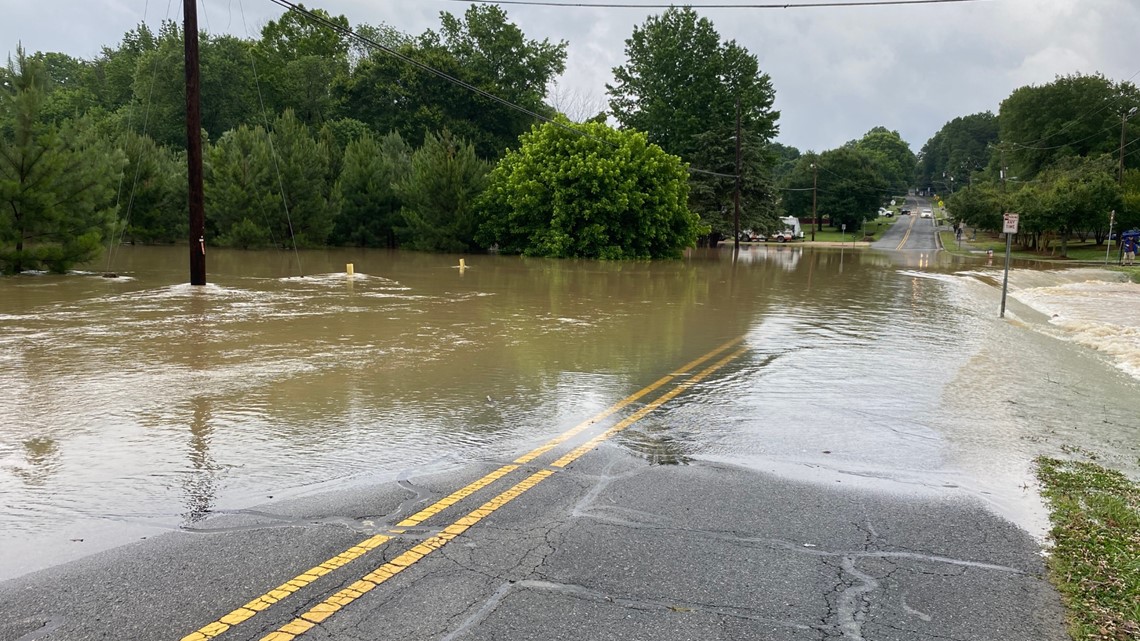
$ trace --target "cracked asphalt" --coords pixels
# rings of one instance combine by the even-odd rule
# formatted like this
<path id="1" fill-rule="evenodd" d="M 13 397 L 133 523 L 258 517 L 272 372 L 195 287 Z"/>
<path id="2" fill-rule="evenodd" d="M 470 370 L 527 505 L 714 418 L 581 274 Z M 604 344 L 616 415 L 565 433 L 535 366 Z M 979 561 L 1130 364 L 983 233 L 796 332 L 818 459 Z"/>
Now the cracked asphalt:
<path id="1" fill-rule="evenodd" d="M 667 641 L 724 639 L 913 641 L 918 640 L 1060 641 L 1067 638 L 1058 597 L 1046 580 L 1038 541 L 973 500 L 950 494 L 920 497 L 794 481 L 735 466 L 698 461 L 683 465 L 654 465 L 609 441 L 555 475 L 518 496 L 445 544 L 353 601 L 297 638 L 308 640 L 437 639 L 441 640 L 574 639 Z M 489 460 L 458 473 L 437 474 L 214 516 L 195 531 L 159 536 L 0 585 L 0 641 L 115 639 L 178 639 L 379 532 L 394 537 L 215 637 L 221 640 L 272 638 L 273 631 L 449 525 L 462 514 L 506 489 L 504 484 L 481 488 L 459 506 L 410 529 L 395 527 L 406 516 L 502 464 Z M 506 486 L 544 467 L 537 461 L 515 470 Z"/>

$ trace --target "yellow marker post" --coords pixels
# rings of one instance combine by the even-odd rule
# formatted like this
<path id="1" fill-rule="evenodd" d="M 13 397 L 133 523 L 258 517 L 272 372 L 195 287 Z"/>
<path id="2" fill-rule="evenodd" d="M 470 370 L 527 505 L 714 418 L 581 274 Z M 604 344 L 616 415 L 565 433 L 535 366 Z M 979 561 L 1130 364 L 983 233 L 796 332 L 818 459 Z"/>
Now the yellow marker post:
<path id="1" fill-rule="evenodd" d="M 346 266 L 346 274 L 349 276 L 354 276 L 354 264 L 352 263 L 347 263 Z"/>

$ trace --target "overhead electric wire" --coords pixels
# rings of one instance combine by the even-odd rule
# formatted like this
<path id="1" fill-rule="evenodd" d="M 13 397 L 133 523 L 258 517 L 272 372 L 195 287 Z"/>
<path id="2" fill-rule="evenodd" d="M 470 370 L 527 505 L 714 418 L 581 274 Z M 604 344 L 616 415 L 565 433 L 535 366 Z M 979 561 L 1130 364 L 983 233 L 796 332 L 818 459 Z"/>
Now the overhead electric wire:
<path id="1" fill-rule="evenodd" d="M 694 9 L 787 9 L 861 7 L 917 5 L 952 4 L 975 2 L 988 2 L 993 0 L 861 0 L 856 2 L 843 2 L 835 1 L 792 3 L 754 3 L 684 4 Z M 447 0 L 455 2 L 486 4 L 594 8 L 658 9 L 676 7 L 677 3 L 667 4 L 596 3 L 530 0 Z"/>

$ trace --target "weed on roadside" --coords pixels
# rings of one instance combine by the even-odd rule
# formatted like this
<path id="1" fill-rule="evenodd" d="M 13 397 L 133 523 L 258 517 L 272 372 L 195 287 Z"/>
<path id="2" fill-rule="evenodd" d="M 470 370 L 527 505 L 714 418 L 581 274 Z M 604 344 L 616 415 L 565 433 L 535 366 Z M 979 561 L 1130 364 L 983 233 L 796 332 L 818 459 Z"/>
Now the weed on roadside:
<path id="1" fill-rule="evenodd" d="M 1050 506 L 1052 527 L 1050 534 L 1054 547 L 1048 563 L 1052 580 L 1064 598 L 1069 609 L 1070 631 L 1074 641 L 1134 641 L 1140 638 L 1140 486 L 1120 473 L 1089 462 L 1068 461 L 1042 457 L 1037 459 L 1038 477 L 1042 484 L 1042 494 Z"/>

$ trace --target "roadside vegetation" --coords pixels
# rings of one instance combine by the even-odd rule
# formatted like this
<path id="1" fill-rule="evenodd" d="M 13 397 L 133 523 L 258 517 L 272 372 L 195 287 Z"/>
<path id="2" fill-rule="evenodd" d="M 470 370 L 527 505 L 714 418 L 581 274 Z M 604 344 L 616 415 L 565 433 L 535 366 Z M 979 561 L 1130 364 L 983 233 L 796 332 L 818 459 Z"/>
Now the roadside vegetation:
<path id="1" fill-rule="evenodd" d="M 1050 534 L 1053 547 L 1048 563 L 1051 577 L 1069 608 L 1070 633 L 1075 641 L 1134 641 L 1140 637 L 1140 486 L 1120 473 L 1089 462 L 1067 461 L 1043 457 L 1037 460 L 1038 477 L 1042 485 L 1042 494 L 1050 507 L 1052 527 Z"/>
<path id="2" fill-rule="evenodd" d="M 1081 243 L 1107 238 L 1109 211 L 1116 210 L 1115 230 L 1140 226 L 1140 154 L 1126 150 L 1120 176 L 1112 153 L 1140 138 L 1139 93 L 1133 84 L 1080 75 L 1015 90 L 996 114 L 977 114 L 949 121 L 916 155 L 896 131 L 880 125 L 834 149 L 803 151 L 777 142 L 779 112 L 774 109 L 776 88 L 754 53 L 725 38 L 693 8 L 672 7 L 634 27 L 604 99 L 589 100 L 560 91 L 555 81 L 565 70 L 568 42 L 529 39 L 498 5 L 473 5 L 460 15 L 441 11 L 438 27 L 413 36 L 389 25 L 357 25 L 352 31 L 404 57 L 400 59 L 349 35 L 349 19 L 319 10 L 287 11 L 251 38 L 201 34 L 206 244 L 239 248 L 353 246 L 457 252 L 514 251 L 537 255 L 615 258 L 677 256 L 685 247 L 732 239 L 738 184 L 741 228 L 768 233 L 782 230 L 781 216 L 797 216 L 807 232 L 814 212 L 842 240 L 841 225 L 855 232 L 876 221 L 879 209 L 914 187 L 945 196 L 953 218 L 990 232 L 999 229 L 1003 210 L 1022 215 L 1017 244 L 1024 251 L 1081 255 Z M 186 243 L 186 175 L 181 28 L 166 20 L 156 30 L 142 23 L 91 59 L 18 49 L 0 72 L 0 272 L 45 269 L 62 272 L 116 243 L 161 244 Z M 555 175 L 526 155 L 555 125 L 563 132 L 557 153 L 572 168 L 551 193 L 533 193 L 523 170 Z M 658 162 L 669 180 L 616 179 L 651 174 Z M 611 141 L 604 145 L 571 144 L 574 136 Z M 405 62 L 410 59 L 439 71 L 441 76 Z"/>

